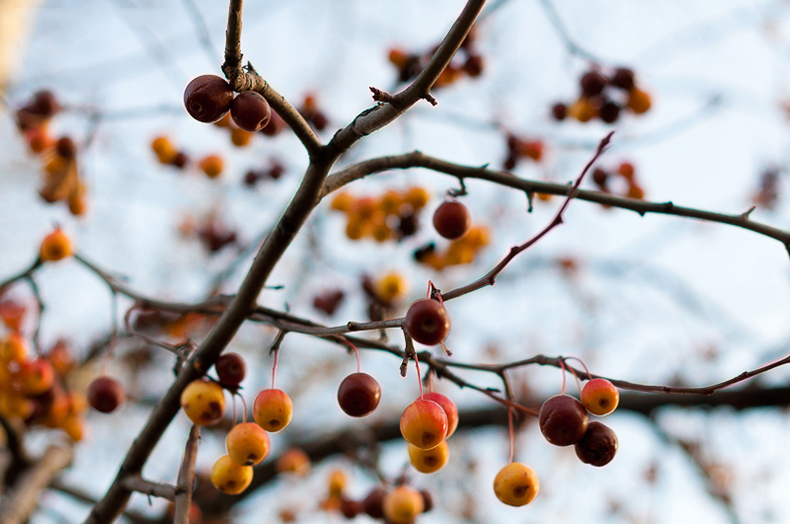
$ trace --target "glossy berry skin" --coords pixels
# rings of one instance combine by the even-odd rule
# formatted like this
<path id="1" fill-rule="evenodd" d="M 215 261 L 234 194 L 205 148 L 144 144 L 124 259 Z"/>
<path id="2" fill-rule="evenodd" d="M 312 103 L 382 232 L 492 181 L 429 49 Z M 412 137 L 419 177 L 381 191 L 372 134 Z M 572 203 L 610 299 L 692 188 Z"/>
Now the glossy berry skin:
<path id="1" fill-rule="evenodd" d="M 223 79 L 214 75 L 202 75 L 193 79 L 187 86 L 184 93 L 184 102 L 187 112 L 196 120 L 206 123 L 212 123 L 223 117 L 230 109 L 234 94 L 230 85 Z"/>
<path id="2" fill-rule="evenodd" d="M 613 412 L 616 408 L 619 402 L 619 392 L 615 386 L 608 380 L 600 378 L 596 378 L 587 382 L 582 390 L 581 397 L 582 404 L 590 413 L 600 416 L 607 415 Z"/>
<path id="3" fill-rule="evenodd" d="M 618 447 L 618 440 L 614 431 L 600 422 L 594 421 L 589 424 L 588 429 L 584 436 L 575 446 L 575 450 L 577 455 L 582 462 L 598 467 L 604 466 L 613 460 Z"/>
<path id="4" fill-rule="evenodd" d="M 536 474 L 532 469 L 523 464 L 514 462 L 504 467 L 496 476 L 494 482 L 494 490 L 495 494 L 500 501 L 511 506 L 523 506 L 530 503 L 538 493 L 540 485 Z"/>
<path id="5" fill-rule="evenodd" d="M 449 239 L 456 239 L 461 237 L 468 231 L 471 226 L 471 218 L 468 210 L 465 205 L 454 201 L 446 201 L 439 206 L 436 210 L 433 217 L 433 223 L 436 230 L 442 237 Z"/>
<path id="6" fill-rule="evenodd" d="M 569 395 L 559 395 L 546 400 L 541 407 L 539 414 L 539 426 L 545 438 L 551 443 L 558 446 L 567 446 L 575 444 L 584 436 L 589 423 L 587 413 L 582 403 Z"/>
<path id="7" fill-rule="evenodd" d="M 378 487 L 371 491 L 362 502 L 362 511 L 372 518 L 375 519 L 380 519 L 384 517 L 383 508 L 383 502 L 387 492 L 384 488 Z"/>
<path id="8" fill-rule="evenodd" d="M 411 465 L 419 472 L 427 474 L 433 473 L 439 470 L 445 466 L 449 459 L 449 447 L 446 441 L 442 441 L 439 446 L 429 450 L 425 450 L 418 448 L 412 444 L 408 444 L 408 452 Z"/>
<path id="9" fill-rule="evenodd" d="M 278 432 L 288 426 L 292 418 L 293 408 L 290 397 L 284 392 L 278 389 L 267 389 L 260 392 L 255 399 L 253 406 L 253 416 L 256 423 L 268 432 Z"/>
<path id="10" fill-rule="evenodd" d="M 453 401 L 445 395 L 435 392 L 430 392 L 423 395 L 423 400 L 430 400 L 439 404 L 446 414 L 448 422 L 448 429 L 445 438 L 449 438 L 456 430 L 458 426 L 458 412 L 457 407 Z"/>
<path id="11" fill-rule="evenodd" d="M 376 408 L 380 400 L 381 394 L 381 390 L 377 381 L 369 375 L 364 373 L 353 373 L 345 378 L 341 383 L 338 390 L 338 402 L 342 410 L 351 417 L 363 417 L 373 412 Z"/>
<path id="12" fill-rule="evenodd" d="M 239 385 L 244 378 L 246 373 L 246 367 L 244 361 L 240 355 L 236 353 L 227 353 L 220 356 L 215 365 L 216 370 L 221 384 L 234 387 Z"/>
<path id="13" fill-rule="evenodd" d="M 430 400 L 418 399 L 408 406 L 404 411 L 400 420 L 400 427 L 402 434 L 407 441 L 417 447 L 426 450 L 434 448 L 441 444 L 447 433 L 447 416 L 439 404 Z"/>
<path id="14" fill-rule="evenodd" d="M 230 106 L 231 117 L 234 123 L 240 128 L 250 132 L 254 132 L 258 131 L 267 125 L 271 118 L 271 109 L 268 103 L 264 97 L 255 91 L 247 91 L 238 95 L 232 102 Z"/>
<path id="15" fill-rule="evenodd" d="M 56 228 L 53 232 L 46 236 L 42 242 L 39 255 L 42 262 L 48 262 L 60 260 L 73 255 L 73 247 L 70 239 L 60 228 Z"/>
<path id="16" fill-rule="evenodd" d="M 207 426 L 212 425 L 218 422 L 223 418 L 225 411 L 225 402 L 224 393 L 222 387 L 214 382 L 204 379 L 198 379 L 189 384 L 182 393 L 180 401 L 185 413 L 195 425 L 202 426 Z"/>
<path id="17" fill-rule="evenodd" d="M 407 312 L 404 322 L 404 326 L 411 337 L 416 341 L 422 344 L 429 345 L 436 345 L 443 341 L 449 333 L 450 329 L 450 321 L 449 316 L 444 306 L 437 301 L 432 299 L 421 299 L 413 303 Z"/>
<path id="18" fill-rule="evenodd" d="M 413 522 L 415 518 L 423 512 L 424 508 L 424 502 L 421 494 L 417 491 L 407 486 L 399 486 L 391 491 L 384 497 L 383 504 L 383 512 L 386 521 L 395 524 L 409 524 Z"/>
<path id="19" fill-rule="evenodd" d="M 102 413 L 110 413 L 116 410 L 125 400 L 125 391 L 118 381 L 110 377 L 104 376 L 96 379 L 91 383 L 88 389 L 88 402 L 92 408 Z"/>
<path id="20" fill-rule="evenodd" d="M 236 463 L 243 466 L 252 466 L 258 464 L 268 455 L 270 447 L 270 443 L 268 435 L 260 426 L 253 422 L 246 422 L 234 426 L 228 433 L 226 437 L 226 446 L 229 457 Z"/>
<path id="21" fill-rule="evenodd" d="M 242 466 L 233 461 L 228 455 L 224 455 L 217 460 L 212 470 L 211 477 L 212 484 L 219 490 L 226 494 L 235 495 L 244 491 L 251 483 L 253 476 L 253 468 L 250 466 Z"/>

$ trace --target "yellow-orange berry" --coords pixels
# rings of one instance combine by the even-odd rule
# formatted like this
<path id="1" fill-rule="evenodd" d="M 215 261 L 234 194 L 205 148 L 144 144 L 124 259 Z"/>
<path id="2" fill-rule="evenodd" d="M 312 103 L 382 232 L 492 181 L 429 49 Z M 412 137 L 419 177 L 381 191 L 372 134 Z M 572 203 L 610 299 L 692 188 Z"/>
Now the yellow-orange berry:
<path id="1" fill-rule="evenodd" d="M 20 389 L 25 395 L 38 395 L 49 391 L 53 386 L 55 379 L 55 373 L 54 369 L 49 361 L 43 358 L 37 358 L 21 364 L 18 375 L 18 381 Z"/>
<path id="2" fill-rule="evenodd" d="M 610 414 L 615 410 L 619 402 L 619 392 L 615 386 L 608 380 L 600 378 L 596 378 L 587 382 L 582 390 L 581 399 L 583 406 L 592 414 L 601 416 Z"/>
<path id="3" fill-rule="evenodd" d="M 45 262 L 50 261 L 57 261 L 70 256 L 73 254 L 73 248 L 70 238 L 60 228 L 56 228 L 53 232 L 46 236 L 42 242 L 40 249 L 40 259 Z"/>
<path id="4" fill-rule="evenodd" d="M 629 186 L 627 194 L 627 197 L 640 200 L 644 198 L 644 191 L 641 187 L 636 184 L 631 183 Z"/>
<path id="5" fill-rule="evenodd" d="M 426 205 L 430 198 L 428 193 L 423 187 L 415 187 L 409 188 L 405 196 L 405 201 L 411 205 L 415 210 L 423 207 Z"/>
<path id="6" fill-rule="evenodd" d="M 302 450 L 298 448 L 291 448 L 281 455 L 276 462 L 275 469 L 280 473 L 288 472 L 293 473 L 299 476 L 305 476 L 310 471 L 311 467 L 310 460 L 307 454 Z"/>
<path id="7" fill-rule="evenodd" d="M 494 490 L 495 494 L 500 501 L 511 506 L 522 506 L 530 503 L 535 497 L 539 490 L 539 482 L 537 476 L 532 469 L 523 464 L 514 462 L 504 467 L 496 476 L 494 482 Z"/>
<path id="8" fill-rule="evenodd" d="M 20 393 L 15 391 L 10 391 L 0 395 L 0 416 L 7 418 L 16 418 L 27 419 L 33 412 L 34 406 L 32 401 Z"/>
<path id="9" fill-rule="evenodd" d="M 591 101 L 587 98 L 581 96 L 568 110 L 569 116 L 583 123 L 591 120 L 597 116 L 598 111 Z"/>
<path id="10" fill-rule="evenodd" d="M 374 290 L 377 297 L 384 302 L 389 303 L 405 295 L 408 290 L 408 284 L 402 275 L 396 272 L 390 272 L 376 281 L 374 285 Z"/>
<path id="11" fill-rule="evenodd" d="M 446 413 L 438 403 L 429 400 L 419 399 L 408 406 L 403 412 L 400 422 L 400 428 L 403 436 L 408 442 L 421 449 L 431 449 L 439 446 L 447 434 L 448 424 Z"/>
<path id="12" fill-rule="evenodd" d="M 160 156 L 170 151 L 175 150 L 175 148 L 170 139 L 164 136 L 158 136 L 152 140 L 151 145 L 152 150 L 159 156 Z"/>
<path id="13" fill-rule="evenodd" d="M 392 215 L 397 213 L 403 202 L 403 197 L 396 191 L 391 190 L 384 193 L 377 204 L 379 208 L 385 215 Z"/>
<path id="14" fill-rule="evenodd" d="M 256 423 L 264 429 L 271 432 L 278 432 L 288 426 L 292 418 L 293 410 L 293 406 L 290 398 L 284 391 L 277 389 L 267 389 L 260 392 L 255 399 L 253 406 L 253 417 Z"/>
<path id="15" fill-rule="evenodd" d="M 366 233 L 370 230 L 369 226 L 370 226 L 369 222 L 364 221 L 358 215 L 350 215 L 348 221 L 346 228 L 346 234 L 349 239 L 354 240 L 358 240 L 364 237 Z"/>
<path id="16" fill-rule="evenodd" d="M 200 379 L 192 382 L 185 388 L 181 396 L 181 405 L 185 413 L 195 425 L 204 426 L 212 425 L 221 420 L 225 412 L 225 399 L 223 389 L 217 383 L 204 379 Z"/>
<path id="17" fill-rule="evenodd" d="M 217 155 L 208 155 L 200 160 L 198 164 L 199 168 L 210 178 L 215 178 L 221 175 L 224 167 L 224 163 L 221 157 Z"/>
<path id="18" fill-rule="evenodd" d="M 409 459 L 413 467 L 419 472 L 427 474 L 433 473 L 443 468 L 449 458 L 449 447 L 446 441 L 442 441 L 439 446 L 429 450 L 421 449 L 409 443 L 408 448 Z"/>
<path id="19" fill-rule="evenodd" d="M 627 107 L 636 114 L 642 114 L 648 111 L 652 105 L 652 101 L 650 96 L 647 92 L 634 87 L 629 92 L 629 97 L 627 103 Z"/>
<path id="20" fill-rule="evenodd" d="M 252 139 L 253 133 L 239 128 L 233 128 L 231 131 L 231 140 L 234 145 L 238 147 L 243 147 L 249 145 Z"/>
<path id="21" fill-rule="evenodd" d="M 211 482 L 216 488 L 224 493 L 234 495 L 241 493 L 250 485 L 253 477 L 253 468 L 250 466 L 242 466 L 233 461 L 228 455 L 224 455 L 217 460 L 212 470 L 211 477 Z"/>
<path id="22" fill-rule="evenodd" d="M 255 423 L 251 422 L 247 422 L 236 425 L 231 429 L 226 438 L 226 445 L 229 457 L 239 465 L 250 466 L 258 464 L 268 455 L 270 446 L 269 438 L 265 430 Z"/>
<path id="23" fill-rule="evenodd" d="M 474 226 L 469 229 L 468 233 L 461 239 L 465 244 L 476 249 L 486 246 L 490 241 L 490 234 L 488 228 L 484 226 Z"/>
<path id="24" fill-rule="evenodd" d="M 354 197 L 347 192 L 343 191 L 336 194 L 332 200 L 330 206 L 332 210 L 344 212 L 349 212 L 352 208 L 355 201 Z"/>
<path id="25" fill-rule="evenodd" d="M 424 511 L 424 501 L 422 495 L 417 491 L 407 486 L 399 486 L 391 491 L 384 497 L 383 504 L 383 513 L 386 521 L 396 524 L 410 524 L 413 520 Z"/>
<path id="26" fill-rule="evenodd" d="M 346 474 L 341 470 L 337 469 L 332 471 L 329 476 L 328 481 L 329 491 L 330 497 L 340 497 L 347 484 L 348 480 Z"/>
<path id="27" fill-rule="evenodd" d="M 81 418 L 74 416 L 67 416 L 62 423 L 61 428 L 74 442 L 80 442 L 85 436 L 85 423 Z"/>
<path id="28" fill-rule="evenodd" d="M 13 332 L 0 339 L 0 361 L 6 363 L 11 362 L 22 363 L 27 360 L 27 344 L 23 336 L 17 332 Z"/>

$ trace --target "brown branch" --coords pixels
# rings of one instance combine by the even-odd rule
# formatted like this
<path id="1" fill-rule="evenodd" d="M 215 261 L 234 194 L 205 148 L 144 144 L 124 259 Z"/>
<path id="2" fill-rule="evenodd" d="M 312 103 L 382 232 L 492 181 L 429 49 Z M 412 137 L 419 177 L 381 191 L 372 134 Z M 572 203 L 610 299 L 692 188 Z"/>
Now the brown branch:
<path id="1" fill-rule="evenodd" d="M 98 502 L 94 497 L 78 488 L 64 484 L 61 480 L 56 479 L 50 484 L 49 489 L 56 491 L 61 494 L 65 495 L 77 501 L 90 505 L 94 505 Z M 134 524 L 161 524 L 161 519 L 150 519 L 135 511 L 125 510 L 122 515 Z"/>
<path id="2" fill-rule="evenodd" d="M 7 278 L 4 281 L 0 282 L 0 295 L 10 286 L 14 283 L 20 280 L 27 279 L 32 275 L 43 265 L 40 259 L 36 259 L 31 266 L 17 274 Z"/>
<path id="3" fill-rule="evenodd" d="M 141 493 L 145 495 L 163 498 L 170 501 L 174 501 L 177 492 L 176 487 L 172 485 L 148 481 L 136 475 L 125 477 L 121 483 L 124 489 Z"/>
<path id="4" fill-rule="evenodd" d="M 24 524 L 38 505 L 40 494 L 60 472 L 70 464 L 73 458 L 73 450 L 72 446 L 64 447 L 51 445 L 46 450 L 41 458 L 25 472 L 19 476 L 11 489 L 4 496 L 0 505 L 0 521 L 4 524 Z"/>
<path id="5" fill-rule="evenodd" d="M 195 464 L 200 434 L 200 427 L 193 425 L 186 445 L 181 470 L 180 468 L 177 484 L 178 492 L 175 497 L 174 519 L 172 524 L 189 524 L 190 520 L 190 514 L 195 473 Z"/>

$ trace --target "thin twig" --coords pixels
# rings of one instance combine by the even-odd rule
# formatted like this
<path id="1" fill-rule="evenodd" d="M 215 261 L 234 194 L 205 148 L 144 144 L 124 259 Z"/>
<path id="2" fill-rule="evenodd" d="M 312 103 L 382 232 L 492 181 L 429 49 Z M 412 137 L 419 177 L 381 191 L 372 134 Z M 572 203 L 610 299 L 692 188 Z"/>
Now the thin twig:
<path id="1" fill-rule="evenodd" d="M 175 497 L 174 519 L 172 524 L 189 524 L 190 520 L 190 511 L 192 503 L 192 496 L 195 473 L 195 463 L 200 435 L 200 430 L 199 426 L 193 425 L 185 448 L 182 466 L 179 472 L 177 483 L 178 492 Z"/>

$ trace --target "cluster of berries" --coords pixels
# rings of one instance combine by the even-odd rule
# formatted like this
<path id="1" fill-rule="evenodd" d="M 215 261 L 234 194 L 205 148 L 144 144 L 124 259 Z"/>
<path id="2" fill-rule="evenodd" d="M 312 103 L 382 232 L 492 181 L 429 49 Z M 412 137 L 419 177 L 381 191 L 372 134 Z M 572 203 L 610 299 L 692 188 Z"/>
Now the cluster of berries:
<path id="1" fill-rule="evenodd" d="M 263 96 L 254 91 L 245 91 L 234 98 L 235 93 L 229 84 L 223 79 L 214 75 L 201 75 L 192 80 L 187 86 L 184 93 L 184 102 L 187 112 L 195 119 L 201 122 L 210 123 L 217 122 L 229 113 L 233 122 L 238 128 L 252 133 L 260 130 L 269 123 L 272 114 L 270 106 Z"/>
<path id="2" fill-rule="evenodd" d="M 336 509 L 350 520 L 356 518 L 359 514 L 364 514 L 376 520 L 382 520 L 386 523 L 393 524 L 413 524 L 418 516 L 433 509 L 433 498 L 427 490 L 416 490 L 406 485 L 400 485 L 390 489 L 382 486 L 374 488 L 366 497 L 358 501 L 350 499 L 344 496 L 341 489 L 337 495 L 333 495 L 333 489 L 336 490 L 341 486 L 334 474 L 330 478 L 330 496 L 324 505 L 326 509 Z"/>
<path id="3" fill-rule="evenodd" d="M 323 131 L 329 123 L 329 121 L 326 115 L 320 108 L 315 95 L 313 94 L 307 94 L 299 108 L 299 111 L 304 119 L 318 131 Z"/>
<path id="4" fill-rule="evenodd" d="M 528 158 L 536 162 L 540 162 L 543 158 L 545 146 L 544 142 L 539 139 L 529 139 L 517 136 L 509 132 L 506 137 L 507 143 L 508 155 L 503 164 L 503 169 L 508 170 L 513 170 L 521 159 Z"/>
<path id="5" fill-rule="evenodd" d="M 552 108 L 552 115 L 556 120 L 561 121 L 569 117 L 584 123 L 599 117 L 601 121 L 610 124 L 616 122 L 620 116 L 621 110 L 626 109 L 638 115 L 646 112 L 650 109 L 652 102 L 649 93 L 637 87 L 634 72 L 627 68 L 617 68 L 608 76 L 597 67 L 584 73 L 580 79 L 581 96 L 569 106 L 563 103 L 556 103 Z"/>
<path id="6" fill-rule="evenodd" d="M 435 89 L 445 87 L 450 85 L 467 75 L 473 78 L 479 77 L 484 69 L 484 61 L 482 56 L 475 48 L 475 31 L 472 29 L 462 44 L 457 54 L 440 75 L 433 87 Z M 398 69 L 398 78 L 400 82 L 407 82 L 417 77 L 427 64 L 438 48 L 437 46 L 424 54 L 409 53 L 399 48 L 390 49 L 388 57 L 390 62 Z"/>
<path id="7" fill-rule="evenodd" d="M 365 294 L 368 304 L 369 319 L 376 321 L 385 319 L 385 312 L 391 311 L 396 306 L 397 302 L 405 296 L 409 288 L 407 280 L 399 273 L 392 271 L 374 280 L 369 275 L 362 275 L 360 279 L 362 288 Z"/>
<path id="8" fill-rule="evenodd" d="M 223 221 L 218 213 L 212 212 L 199 221 L 190 215 L 185 216 L 179 225 L 179 233 L 185 238 L 197 238 L 209 253 L 217 253 L 227 246 L 231 245 L 238 244 L 238 234 L 236 230 Z"/>
<path id="9" fill-rule="evenodd" d="M 280 179 L 285 172 L 285 166 L 280 162 L 276 160 L 270 160 L 268 167 L 261 169 L 251 169 L 247 171 L 243 179 L 244 185 L 251 188 L 255 187 L 261 180 L 271 180 L 275 181 Z"/>
<path id="10" fill-rule="evenodd" d="M 44 182 L 39 194 L 47 203 L 66 201 L 71 213 L 76 216 L 82 216 L 87 210 L 87 186 L 80 176 L 76 161 L 77 147 L 73 140 L 66 136 L 56 139 L 50 134 L 49 125 L 52 118 L 61 111 L 61 106 L 52 92 L 45 90 L 35 92 L 30 100 L 16 111 L 16 123 L 31 152 L 41 156 L 44 168 Z"/>
<path id="11" fill-rule="evenodd" d="M 346 235 L 349 239 L 354 240 L 370 237 L 379 242 L 384 242 L 388 240 L 400 240 L 415 234 L 419 227 L 418 218 L 419 212 L 427 203 L 429 199 L 429 193 L 422 187 L 412 187 L 404 191 L 388 190 L 380 198 L 366 197 L 357 198 L 346 192 L 339 192 L 331 202 L 331 209 L 345 213 L 347 217 Z"/>
<path id="12" fill-rule="evenodd" d="M 629 198 L 643 200 L 645 195 L 644 189 L 637 183 L 635 169 L 632 163 L 628 162 L 621 162 L 618 166 L 616 170 L 605 170 L 601 168 L 595 168 L 592 174 L 592 179 L 596 186 L 604 193 L 613 193 L 612 189 L 610 185 L 611 180 L 616 176 L 620 177 L 625 181 L 626 185 L 623 195 Z"/>

